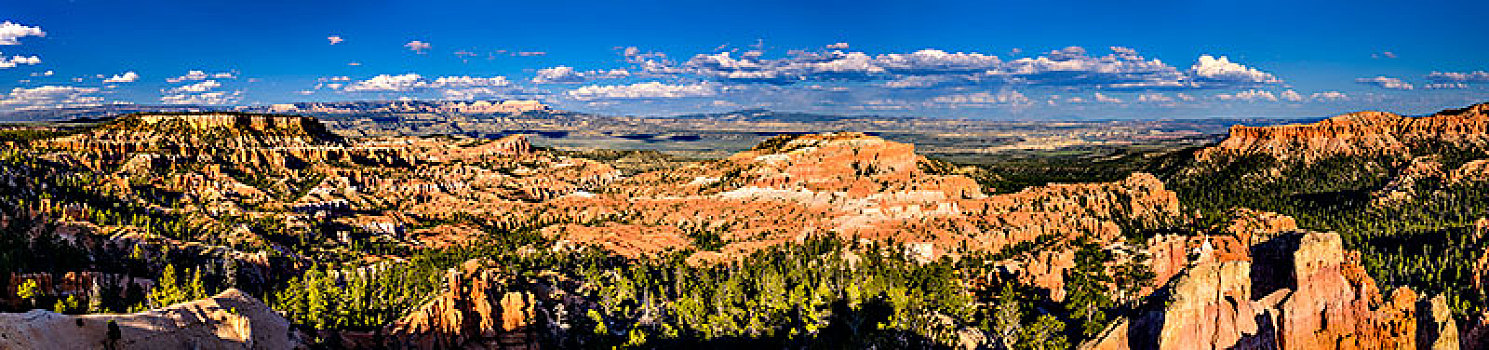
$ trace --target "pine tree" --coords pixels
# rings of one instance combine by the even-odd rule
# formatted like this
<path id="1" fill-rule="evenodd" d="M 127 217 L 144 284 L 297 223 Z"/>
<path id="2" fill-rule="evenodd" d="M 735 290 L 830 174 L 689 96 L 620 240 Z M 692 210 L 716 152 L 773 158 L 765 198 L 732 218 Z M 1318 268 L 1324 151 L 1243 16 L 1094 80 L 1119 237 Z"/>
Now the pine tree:
<path id="1" fill-rule="evenodd" d="M 27 300 L 34 307 L 36 303 L 36 298 L 42 294 L 38 282 L 34 279 L 27 279 L 19 285 L 17 292 L 17 296 L 22 299 Z"/>
<path id="2" fill-rule="evenodd" d="M 163 270 L 161 278 L 157 281 L 156 285 L 147 296 L 148 308 L 158 308 L 186 301 L 191 299 L 188 291 L 183 289 L 181 284 L 175 267 L 171 264 L 167 264 Z"/>

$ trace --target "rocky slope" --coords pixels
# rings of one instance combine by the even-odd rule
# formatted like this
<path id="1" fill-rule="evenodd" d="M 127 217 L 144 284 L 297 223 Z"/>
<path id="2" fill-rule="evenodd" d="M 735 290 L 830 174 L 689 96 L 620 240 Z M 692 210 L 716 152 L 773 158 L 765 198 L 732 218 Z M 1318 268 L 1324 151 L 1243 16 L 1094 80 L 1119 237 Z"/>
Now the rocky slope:
<path id="1" fill-rule="evenodd" d="M 119 315 L 101 314 L 70 316 L 39 310 L 23 313 L 0 313 L 0 349 L 82 349 L 87 348 L 130 349 L 290 349 L 306 347 L 287 321 L 263 303 L 236 290 L 229 290 L 210 298 L 182 303 L 140 313 Z"/>

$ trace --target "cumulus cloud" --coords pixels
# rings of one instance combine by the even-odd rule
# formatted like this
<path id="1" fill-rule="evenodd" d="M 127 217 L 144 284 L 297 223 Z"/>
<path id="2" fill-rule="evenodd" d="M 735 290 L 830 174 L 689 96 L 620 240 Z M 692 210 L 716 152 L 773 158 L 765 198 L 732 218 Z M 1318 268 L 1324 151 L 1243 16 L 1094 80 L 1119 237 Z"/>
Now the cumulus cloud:
<path id="1" fill-rule="evenodd" d="M 962 85 L 975 83 L 976 78 L 963 75 L 919 75 L 905 76 L 882 83 L 883 87 L 899 89 L 909 89 L 930 88 L 954 85 Z"/>
<path id="2" fill-rule="evenodd" d="M 9 110 L 28 110 L 54 108 L 61 108 L 80 107 L 98 105 L 104 100 L 100 97 L 91 95 L 100 92 L 99 88 L 63 86 L 41 86 L 33 88 L 14 88 L 8 93 L 0 96 L 0 109 Z"/>
<path id="3" fill-rule="evenodd" d="M 1359 78 L 1355 80 L 1357 83 L 1374 86 L 1387 89 L 1406 90 L 1412 90 L 1415 88 L 1412 84 L 1405 82 L 1398 78 L 1381 76 L 1370 78 Z"/>
<path id="4" fill-rule="evenodd" d="M 407 43 L 402 45 L 410 50 L 420 54 L 423 54 L 425 50 L 432 48 L 432 45 L 428 43 L 416 40 Z"/>
<path id="5" fill-rule="evenodd" d="M 1121 103 L 1124 101 L 1118 98 L 1111 97 L 1101 93 L 1094 93 L 1093 95 L 1094 99 L 1098 102 L 1107 103 Z"/>
<path id="6" fill-rule="evenodd" d="M 1281 93 L 1279 97 L 1283 100 L 1293 102 L 1300 102 L 1304 100 L 1304 97 L 1299 93 L 1293 90 L 1289 89 Z"/>
<path id="7" fill-rule="evenodd" d="M 222 86 L 220 83 L 214 80 L 206 80 L 200 82 L 176 87 L 167 91 L 172 93 L 193 92 L 203 92 L 215 89 Z"/>
<path id="8" fill-rule="evenodd" d="M 1144 93 L 1138 95 L 1138 102 L 1147 103 L 1161 103 L 1166 104 L 1175 102 L 1175 99 L 1160 93 Z"/>
<path id="9" fill-rule="evenodd" d="M 1208 55 L 1202 55 L 1196 64 L 1191 67 L 1191 72 L 1197 82 L 1230 86 L 1281 83 L 1280 79 L 1271 74 L 1230 61 L 1226 56 L 1215 57 Z"/>
<path id="10" fill-rule="evenodd" d="M 549 68 L 539 69 L 531 82 L 540 84 L 551 83 L 580 83 L 595 79 L 604 79 L 623 78 L 631 75 L 629 72 L 623 69 L 580 71 L 568 66 L 558 66 Z"/>
<path id="11" fill-rule="evenodd" d="M 991 73 L 1012 83 L 1019 84 L 1100 88 L 1169 88 L 1186 86 L 1184 73 L 1156 59 L 1150 60 L 1136 54 L 1134 50 L 1121 47 L 1110 48 L 1114 53 L 1104 56 L 1090 56 L 1084 48 L 1077 46 L 1049 52 L 1042 56 L 1013 60 Z"/>
<path id="12" fill-rule="evenodd" d="M 191 70 L 184 75 L 167 79 L 167 82 L 172 83 L 178 83 L 188 81 L 198 81 L 205 80 L 209 78 L 215 78 L 219 79 L 228 78 L 235 78 L 232 72 L 225 72 L 210 74 L 200 70 Z"/>
<path id="13" fill-rule="evenodd" d="M 1462 72 L 1441 72 L 1433 71 L 1425 77 L 1429 80 L 1441 83 L 1489 83 L 1489 72 L 1484 71 Z"/>
<path id="14" fill-rule="evenodd" d="M 485 78 L 481 77 L 459 76 L 438 77 L 430 86 L 435 88 L 446 87 L 500 87 L 510 85 L 510 81 L 506 77 L 500 76 Z"/>
<path id="15" fill-rule="evenodd" d="M 19 65 L 33 65 L 40 64 L 41 60 L 36 56 L 14 56 L 7 58 L 0 55 L 0 69 L 13 68 Z"/>
<path id="16" fill-rule="evenodd" d="M 645 82 L 627 85 L 591 85 L 578 88 L 567 92 L 568 97 L 580 100 L 611 99 L 664 99 L 714 96 L 718 94 L 719 87 L 711 83 L 683 84 L 666 84 L 658 82 Z"/>
<path id="17" fill-rule="evenodd" d="M 681 63 L 672 62 L 662 53 L 644 53 L 639 49 L 629 46 L 623 53 L 641 74 L 664 77 L 687 76 L 734 83 L 762 83 L 788 85 L 804 82 L 835 81 L 884 81 L 880 86 L 892 88 L 928 88 L 948 86 L 997 86 L 1016 85 L 1087 89 L 1197 89 L 1242 87 L 1281 83 L 1277 76 L 1231 61 L 1226 57 L 1203 56 L 1188 70 L 1181 70 L 1156 59 L 1145 58 L 1132 48 L 1110 47 L 1110 55 L 1091 55 L 1084 47 L 1069 47 L 1037 56 L 1005 61 L 994 55 L 974 52 L 950 52 L 934 49 L 927 49 L 906 53 L 871 54 L 836 50 L 819 52 L 791 51 L 781 58 L 767 58 L 764 52 L 756 50 L 695 55 Z"/>
<path id="18" fill-rule="evenodd" d="M 368 79 L 355 82 L 340 88 L 343 92 L 406 92 L 420 90 L 442 88 L 471 88 L 482 87 L 486 88 L 510 86 L 511 82 L 503 76 L 486 77 L 452 76 L 439 77 L 431 81 L 416 73 L 408 73 L 397 75 L 381 74 Z M 333 77 L 330 81 L 345 81 L 336 79 L 345 77 Z"/>
<path id="19" fill-rule="evenodd" d="M 1273 102 L 1278 101 L 1278 97 L 1271 92 L 1253 89 L 1230 94 L 1216 94 L 1215 98 L 1225 101 L 1242 101 L 1246 102 L 1269 101 Z"/>
<path id="20" fill-rule="evenodd" d="M 1422 87 L 1424 89 L 1431 89 L 1435 90 L 1446 89 L 1465 89 L 1469 87 L 1469 85 L 1465 83 L 1430 83 L 1428 84 L 1423 84 Z"/>
<path id="21" fill-rule="evenodd" d="M 19 38 L 30 36 L 43 37 L 47 34 L 41 28 L 22 25 L 8 21 L 0 22 L 0 45 L 20 45 Z"/>
<path id="22" fill-rule="evenodd" d="M 242 100 L 242 91 L 217 91 L 223 84 L 214 79 L 231 79 L 236 77 L 233 73 L 227 72 L 210 74 L 200 70 L 193 70 L 182 76 L 167 79 L 168 82 L 177 83 L 195 81 L 195 82 L 163 90 L 160 102 L 166 104 L 221 105 L 234 104 Z"/>
<path id="23" fill-rule="evenodd" d="M 887 54 L 876 56 L 872 63 L 890 72 L 908 74 L 934 74 L 975 72 L 997 68 L 1001 61 L 997 56 L 974 53 L 949 53 L 944 51 L 932 49 L 925 49 L 906 54 Z"/>
<path id="24" fill-rule="evenodd" d="M 234 91 L 230 92 L 218 91 L 211 92 L 180 94 L 168 94 L 161 97 L 160 101 L 165 104 L 182 104 L 205 105 L 221 105 L 234 104 L 241 100 L 242 91 Z"/>
<path id="25" fill-rule="evenodd" d="M 1020 92 L 1011 90 L 1005 90 L 994 93 L 986 92 L 981 92 L 957 94 L 938 96 L 931 99 L 930 102 L 938 104 L 943 104 L 947 107 L 973 107 L 997 105 L 1026 105 L 1031 103 L 1030 99 Z"/>
<path id="26" fill-rule="evenodd" d="M 784 85 L 802 81 L 827 81 L 889 79 L 901 75 L 917 75 L 963 73 L 973 73 L 995 68 L 1001 62 L 996 56 L 973 53 L 949 53 L 941 50 L 928 49 L 909 53 L 872 56 L 862 52 L 844 52 L 840 51 L 818 52 L 792 51 L 785 58 L 767 59 L 761 51 L 746 51 L 736 56 L 734 52 L 696 55 L 676 68 L 661 59 L 640 59 L 643 70 L 653 73 L 683 73 L 701 76 L 721 81 L 767 83 Z M 639 57 L 638 53 L 628 50 L 630 57 Z"/>
<path id="27" fill-rule="evenodd" d="M 409 91 L 422 86 L 427 83 L 421 75 L 413 73 L 406 73 L 408 74 L 394 75 L 382 74 L 366 80 L 358 81 L 344 88 L 343 91 L 354 92 L 396 92 Z"/>
<path id="28" fill-rule="evenodd" d="M 135 72 L 131 71 L 126 72 L 121 74 L 113 75 L 108 78 L 103 80 L 104 83 L 129 83 L 137 81 L 139 79 L 139 75 Z"/>
<path id="29" fill-rule="evenodd" d="M 332 36 L 328 36 L 327 39 L 330 45 L 335 45 L 340 43 L 344 41 L 343 37 L 338 36 L 334 35 Z"/>
<path id="30" fill-rule="evenodd" d="M 830 44 L 826 46 L 825 47 L 825 48 L 830 49 L 840 50 L 847 49 L 850 47 L 848 43 L 844 42 L 839 42 L 837 43 Z"/>
<path id="31" fill-rule="evenodd" d="M 1336 91 L 1325 91 L 1311 94 L 1310 97 L 1312 100 L 1319 101 L 1341 101 L 1349 99 L 1348 95 L 1344 93 Z"/>

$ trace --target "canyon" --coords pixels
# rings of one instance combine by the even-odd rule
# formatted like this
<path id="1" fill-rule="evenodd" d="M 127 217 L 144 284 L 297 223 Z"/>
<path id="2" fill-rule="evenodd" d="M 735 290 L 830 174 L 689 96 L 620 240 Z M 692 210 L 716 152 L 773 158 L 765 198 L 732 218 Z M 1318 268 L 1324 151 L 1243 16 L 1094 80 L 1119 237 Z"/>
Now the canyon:
<path id="1" fill-rule="evenodd" d="M 87 257 L 70 267 L 11 274 L 4 303 L 13 309 L 38 300 L 19 293 L 29 282 L 45 300 L 116 298 L 101 287 L 152 290 L 161 283 L 152 274 L 166 264 L 190 265 L 227 291 L 210 298 L 128 314 L 64 315 L 41 310 L 8 314 L 0 339 L 15 347 L 68 347 L 109 341 L 104 323 L 124 327 L 120 348 L 193 346 L 209 348 L 286 348 L 331 344 L 351 348 L 532 348 L 581 333 L 574 325 L 592 326 L 595 339 L 638 336 L 610 329 L 670 316 L 642 310 L 681 308 L 681 299 L 624 304 L 597 296 L 615 276 L 576 268 L 535 268 L 522 264 L 601 256 L 624 265 L 677 260 L 679 270 L 702 271 L 754 264 L 763 256 L 824 240 L 847 244 L 836 252 L 850 269 L 882 259 L 904 259 L 910 268 L 956 266 L 955 287 L 977 296 L 1003 285 L 1026 286 L 1042 307 L 1087 301 L 1090 276 L 1141 276 L 1129 286 L 1097 278 L 1095 284 L 1113 293 L 1112 320 L 1078 346 L 1090 349 L 1208 348 L 1223 349 L 1484 348 L 1489 335 L 1482 310 L 1464 310 L 1462 299 L 1377 280 L 1385 272 L 1378 247 L 1354 234 L 1316 230 L 1314 215 L 1294 217 L 1295 207 L 1225 207 L 1212 212 L 1193 209 L 1198 180 L 1231 171 L 1264 184 L 1285 173 L 1343 157 L 1382 157 L 1380 181 L 1362 191 L 1372 198 L 1364 208 L 1383 210 L 1452 195 L 1484 180 L 1489 104 L 1419 117 L 1365 111 L 1300 125 L 1231 128 L 1226 140 L 1186 155 L 1179 171 L 1133 172 L 1113 181 L 1049 182 L 1008 191 L 989 185 L 987 169 L 950 163 L 920 154 L 914 145 L 859 132 L 784 134 L 716 159 L 625 164 L 612 157 L 534 145 L 528 137 L 402 136 L 349 137 L 311 117 L 231 112 L 141 113 L 31 141 L 6 143 L 0 183 L 6 192 L 0 226 L 30 243 L 50 236 Z M 272 309 L 259 299 L 285 303 L 271 288 L 301 277 L 307 269 L 330 269 L 325 281 L 348 288 L 359 278 L 451 253 L 427 272 L 437 282 L 380 323 L 345 328 L 301 324 L 304 314 Z M 942 323 L 927 338 L 968 348 L 1008 347 L 1009 337 L 938 311 L 924 314 Z M 1464 231 L 1473 276 L 1462 282 L 1480 286 L 1489 279 L 1489 253 L 1480 243 L 1489 219 L 1474 217 L 1444 227 Z M 843 314 L 868 313 L 874 299 L 853 295 L 847 307 L 799 323 L 812 332 L 840 332 Z M 500 250 L 513 258 L 474 258 L 449 252 L 520 238 L 524 243 Z M 549 111 L 532 105 L 485 104 L 461 108 L 521 108 L 521 113 Z M 1264 168 L 1236 161 L 1247 157 L 1270 157 Z M 973 309 L 996 309 L 1001 301 L 973 301 Z M 1108 257 L 1088 267 L 1090 254 Z M 639 315 L 610 321 L 611 313 Z"/>

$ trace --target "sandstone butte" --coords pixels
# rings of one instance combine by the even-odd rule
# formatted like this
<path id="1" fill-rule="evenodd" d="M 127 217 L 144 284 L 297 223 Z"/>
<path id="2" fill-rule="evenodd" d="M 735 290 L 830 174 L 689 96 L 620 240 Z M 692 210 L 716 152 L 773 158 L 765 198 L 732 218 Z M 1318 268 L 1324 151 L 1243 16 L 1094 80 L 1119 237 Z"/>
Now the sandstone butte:
<path id="1" fill-rule="evenodd" d="M 22 313 L 0 313 L 0 349 L 289 349 L 306 347 L 298 333 L 292 330 L 289 322 L 265 304 L 235 289 L 230 289 L 210 298 L 185 302 L 134 314 L 97 314 L 73 316 L 38 310 Z M 111 340 L 111 323 L 116 325 L 118 337 Z"/>

